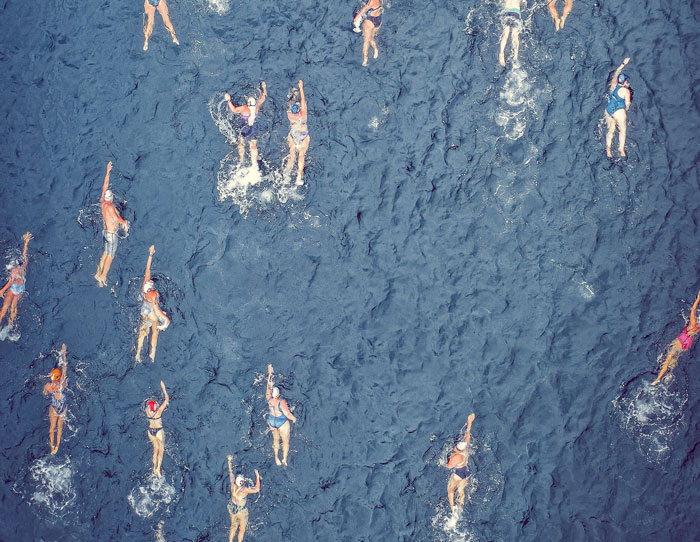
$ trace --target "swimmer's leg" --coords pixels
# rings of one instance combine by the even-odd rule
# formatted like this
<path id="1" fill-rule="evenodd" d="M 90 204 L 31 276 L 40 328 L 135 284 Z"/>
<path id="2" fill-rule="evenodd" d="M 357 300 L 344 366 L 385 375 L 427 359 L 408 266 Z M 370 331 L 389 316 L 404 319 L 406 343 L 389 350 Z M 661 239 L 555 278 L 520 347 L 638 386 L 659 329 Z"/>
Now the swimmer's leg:
<path id="1" fill-rule="evenodd" d="M 287 466 L 287 458 L 289 450 L 290 432 L 290 428 L 291 424 L 288 420 L 280 429 L 279 432 L 282 439 L 282 450 L 283 454 L 282 459 L 282 465 Z"/>
<path id="2" fill-rule="evenodd" d="M 161 430 L 156 437 L 156 439 L 158 442 L 158 449 L 156 466 L 155 470 L 156 476 L 160 477 L 162 476 L 161 471 L 162 463 L 164 452 L 164 430 Z"/>
<path id="3" fill-rule="evenodd" d="M 671 348 L 666 357 L 659 373 L 655 381 L 652 382 L 652 385 L 657 385 L 672 365 L 676 365 L 675 364 L 679 355 L 682 351 L 682 346 L 679 340 L 675 339 L 671 345 Z"/>
<path id="4" fill-rule="evenodd" d="M 372 31 L 370 44 L 373 49 L 373 59 L 377 59 L 379 55 L 378 49 L 375 38 L 377 33 L 379 29 L 378 27 L 374 27 Z"/>
<path id="5" fill-rule="evenodd" d="M 150 319 L 144 318 L 141 324 L 137 341 L 137 346 L 135 359 L 138 363 L 142 360 L 140 355 L 143 345 L 145 339 L 151 326 Z"/>
<path id="6" fill-rule="evenodd" d="M 148 0 L 144 0 L 144 12 L 147 17 L 147 21 L 144 27 L 144 41 L 143 50 L 146 51 L 148 50 L 148 42 L 153 30 L 155 10 L 155 7 L 149 4 Z"/>
<path id="7" fill-rule="evenodd" d="M 619 148 L 619 152 L 622 157 L 626 157 L 625 149 L 626 135 L 626 112 L 623 110 L 619 110 L 615 112 L 614 118 L 619 131 L 618 136 Z"/>
<path id="8" fill-rule="evenodd" d="M 238 525 L 238 519 L 237 515 L 231 514 L 229 511 L 230 519 L 231 523 L 229 533 L 229 542 L 233 542 L 234 535 Z"/>
<path id="9" fill-rule="evenodd" d="M 287 157 L 285 164 L 285 168 L 287 171 L 287 175 L 291 175 L 292 166 L 297 153 L 291 134 L 288 134 L 287 140 L 289 147 L 289 154 Z"/>
<path id="10" fill-rule="evenodd" d="M 457 478 L 452 473 L 449 480 L 447 486 L 448 500 L 450 507 L 453 512 L 455 511 L 454 496 L 454 492 L 457 484 L 455 480 Z"/>
<path id="11" fill-rule="evenodd" d="M 100 280 L 101 286 L 106 286 L 107 280 L 107 272 L 108 274 L 110 268 L 113 261 L 113 256 L 106 256 L 105 260 L 104 261 L 104 266 L 102 274 Z"/>
<path id="12" fill-rule="evenodd" d="M 459 481 L 458 488 L 458 492 L 459 496 L 458 501 L 461 506 L 463 506 L 465 502 L 465 489 L 467 485 L 467 479 L 466 479 Z"/>
<path id="13" fill-rule="evenodd" d="M 62 429 L 64 417 L 68 410 L 64 410 L 63 414 L 61 416 L 57 416 L 57 432 L 56 437 L 55 452 L 51 453 L 55 453 L 59 450 L 62 434 Z"/>
<path id="14" fill-rule="evenodd" d="M 560 28 L 560 21 L 556 7 L 556 0 L 550 0 L 548 4 L 548 8 L 555 25 L 555 31 L 558 31 Z"/>
<path id="15" fill-rule="evenodd" d="M 510 35 L 510 28 L 508 25 L 504 25 L 504 27 L 500 42 L 499 60 L 499 64 L 504 67 L 506 66 L 505 59 L 505 50 L 509 35 Z"/>
<path id="16" fill-rule="evenodd" d="M 152 444 L 153 448 L 152 463 L 153 464 L 152 471 L 155 475 L 157 471 L 156 469 L 157 465 L 158 451 L 158 446 L 156 438 L 151 435 L 150 432 L 147 432 L 147 435 Z"/>
<path id="17" fill-rule="evenodd" d="M 171 21 L 169 17 L 169 13 L 167 5 L 165 0 L 161 0 L 157 8 L 158 11 L 163 19 L 165 25 L 167 29 L 171 35 L 173 41 L 176 45 L 180 45 L 175 34 L 174 28 Z"/>
<path id="18" fill-rule="evenodd" d="M 302 146 L 299 150 L 298 167 L 296 183 L 297 186 L 303 185 L 303 174 L 305 163 L 305 155 L 309 146 L 310 142 L 310 136 L 307 136 Z"/>
<path id="19" fill-rule="evenodd" d="M 611 146 L 615 130 L 616 123 L 613 117 L 606 112 L 606 116 L 605 117 L 607 126 L 606 143 L 606 154 L 608 158 L 612 158 Z"/>
<path id="20" fill-rule="evenodd" d="M 564 26 L 565 22 L 571 11 L 573 6 L 573 0 L 565 0 L 565 5 L 564 7 L 562 16 L 560 20 L 560 28 L 564 29 Z"/>
<path id="21" fill-rule="evenodd" d="M 103 252 L 99 262 L 98 265 L 96 273 L 94 277 L 100 286 L 101 286 L 101 279 L 104 266 L 105 260 L 107 257 L 107 253 Z"/>
<path id="22" fill-rule="evenodd" d="M 279 430 L 275 429 L 268 425 L 270 428 L 273 438 L 273 449 L 275 458 L 275 462 L 277 466 L 281 466 L 281 462 L 279 458 L 279 445 L 280 437 Z"/>
<path id="23" fill-rule="evenodd" d="M 368 53 L 371 42 L 373 38 L 372 32 L 374 28 L 374 26 L 369 20 L 365 19 L 362 24 L 363 44 L 362 52 L 363 60 L 362 66 L 368 66 Z"/>
<path id="24" fill-rule="evenodd" d="M 245 142 L 243 137 L 241 135 L 238 140 L 238 145 L 237 145 L 239 156 L 239 160 L 242 162 L 245 152 Z"/>
<path id="25" fill-rule="evenodd" d="M 249 144 L 250 148 L 251 160 L 251 165 L 255 168 L 257 169 L 258 165 L 258 156 L 257 141 L 256 139 L 252 139 Z"/>
<path id="26" fill-rule="evenodd" d="M 22 296 L 22 294 L 17 295 L 13 295 L 11 304 L 10 309 L 9 326 L 11 327 L 13 326 L 17 316 L 17 308 L 18 302 Z"/>
<path id="27" fill-rule="evenodd" d="M 242 542 L 244 536 L 248 521 L 248 510 L 246 509 L 239 513 L 240 519 L 239 521 L 238 542 Z"/>
<path id="28" fill-rule="evenodd" d="M 151 326 L 151 335 L 150 348 L 150 352 L 149 356 L 152 362 L 154 362 L 155 358 L 159 331 L 158 326 L 158 322 L 157 317 L 153 322 Z"/>
<path id="29" fill-rule="evenodd" d="M 53 407 L 49 407 L 50 425 L 50 430 L 49 430 L 51 454 L 56 454 L 55 445 L 55 430 L 57 423 L 57 419 L 58 417 Z"/>
<path id="30" fill-rule="evenodd" d="M 0 325 L 9 308 L 14 297 L 14 294 L 8 290 L 5 295 L 5 298 L 3 304 L 2 309 L 0 309 Z"/>

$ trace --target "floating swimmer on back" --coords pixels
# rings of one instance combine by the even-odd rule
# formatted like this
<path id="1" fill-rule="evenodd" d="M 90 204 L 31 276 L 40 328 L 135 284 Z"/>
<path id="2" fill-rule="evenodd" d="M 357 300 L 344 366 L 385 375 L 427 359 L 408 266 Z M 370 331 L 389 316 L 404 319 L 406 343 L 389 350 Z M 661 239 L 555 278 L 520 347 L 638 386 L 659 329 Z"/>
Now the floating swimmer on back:
<path id="1" fill-rule="evenodd" d="M 242 163 L 245 153 L 245 142 L 248 141 L 249 145 L 252 167 L 257 169 L 258 165 L 258 156 L 257 141 L 258 135 L 257 126 L 255 125 L 260 109 L 266 98 L 266 84 L 263 80 L 261 83 L 262 92 L 259 98 L 249 97 L 246 104 L 238 106 L 232 105 L 231 96 L 226 92 L 225 99 L 231 111 L 241 116 L 243 122 L 238 141 L 238 147 L 239 157 Z"/>
<path id="2" fill-rule="evenodd" d="M 373 49 L 373 58 L 378 59 L 378 48 L 375 39 L 378 31 L 382 23 L 382 0 L 369 0 L 353 19 L 354 31 L 358 33 L 361 31 L 363 35 L 363 46 L 362 51 L 363 61 L 362 66 L 368 66 L 368 55 L 370 44 Z"/>
<path id="3" fill-rule="evenodd" d="M 160 13 L 166 27 L 171 35 L 173 43 L 179 46 L 179 42 L 175 34 L 174 28 L 170 19 L 166 0 L 144 0 L 144 13 L 147 19 L 143 29 L 145 38 L 143 48 L 144 52 L 148 50 L 148 42 L 153 30 L 154 20 L 156 10 Z"/>
<path id="4" fill-rule="evenodd" d="M 13 327 L 17 314 L 17 306 L 25 291 L 25 277 L 28 264 L 28 242 L 33 238 L 30 232 L 27 232 L 23 235 L 24 245 L 22 256 L 22 263 L 15 262 L 12 266 L 10 274 L 10 278 L 6 284 L 0 291 L 0 296 L 4 296 L 3 306 L 0 310 L 0 327 L 9 308 L 10 313 L 8 321 L 8 328 Z"/>

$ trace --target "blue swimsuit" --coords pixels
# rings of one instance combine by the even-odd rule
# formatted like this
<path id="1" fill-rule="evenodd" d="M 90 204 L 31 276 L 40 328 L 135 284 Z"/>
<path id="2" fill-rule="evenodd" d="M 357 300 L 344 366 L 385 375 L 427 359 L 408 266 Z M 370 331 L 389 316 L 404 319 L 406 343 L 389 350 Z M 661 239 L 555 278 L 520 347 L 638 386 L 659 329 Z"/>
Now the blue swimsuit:
<path id="1" fill-rule="evenodd" d="M 613 92 L 608 95 L 608 102 L 606 106 L 606 112 L 611 116 L 617 111 L 626 107 L 625 100 L 619 96 L 618 91 L 622 86 L 618 84 L 613 91 Z"/>
<path id="2" fill-rule="evenodd" d="M 281 428 L 288 420 L 287 418 L 281 410 L 280 406 L 281 400 L 279 400 L 276 407 L 272 407 L 280 412 L 281 416 L 276 416 L 269 412 L 267 416 L 267 421 L 270 426 L 275 429 Z"/>
<path id="3" fill-rule="evenodd" d="M 148 0 L 148 3 L 154 7 L 158 7 L 160 0 Z"/>

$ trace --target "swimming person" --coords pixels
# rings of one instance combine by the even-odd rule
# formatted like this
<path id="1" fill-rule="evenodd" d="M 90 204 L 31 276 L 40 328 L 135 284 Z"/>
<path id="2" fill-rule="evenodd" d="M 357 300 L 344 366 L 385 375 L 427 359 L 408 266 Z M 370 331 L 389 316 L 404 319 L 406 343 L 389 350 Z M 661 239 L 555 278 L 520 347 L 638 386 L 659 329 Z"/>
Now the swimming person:
<path id="1" fill-rule="evenodd" d="M 3 306 L 0 310 L 0 327 L 9 307 L 10 313 L 8 323 L 8 327 L 12 327 L 17 315 L 17 305 L 25 291 L 25 277 L 28 264 L 28 259 L 27 255 L 28 249 L 28 242 L 33 238 L 31 233 L 27 232 L 23 235 L 24 245 L 21 265 L 17 262 L 12 262 L 11 267 L 10 278 L 6 284 L 0 291 L 0 296 L 4 296 Z"/>
<path id="2" fill-rule="evenodd" d="M 280 394 L 279 389 L 272 384 L 273 369 L 272 364 L 268 364 L 268 370 L 266 392 L 266 398 L 268 403 L 269 411 L 267 415 L 267 422 L 273 437 L 273 447 L 276 465 L 280 466 L 282 465 L 287 466 L 287 458 L 289 450 L 290 428 L 290 421 L 296 423 L 297 419 L 289 409 L 286 401 L 280 398 Z M 282 445 L 283 457 L 281 462 L 279 458 L 279 446 L 280 436 L 282 440 Z"/>
<path id="3" fill-rule="evenodd" d="M 459 504 L 463 507 L 465 500 L 465 489 L 467 485 L 469 472 L 468 463 L 469 456 L 468 447 L 470 440 L 470 434 L 471 426 L 475 418 L 475 414 L 471 413 L 468 418 L 466 431 L 462 441 L 459 442 L 454 448 L 446 466 L 453 471 L 447 485 L 448 500 L 452 511 L 454 514 L 457 510 L 454 503 L 454 492 L 456 488 L 459 496 Z"/>
<path id="4" fill-rule="evenodd" d="M 158 477 L 162 477 L 161 469 L 164 452 L 164 431 L 161 418 L 164 411 L 169 406 L 169 397 L 164 384 L 162 380 L 160 383 L 164 398 L 163 403 L 159 405 L 155 400 L 148 400 L 145 407 L 146 416 L 149 422 L 149 427 L 147 431 L 148 437 L 153 446 L 153 473 Z"/>
<path id="5" fill-rule="evenodd" d="M 629 63 L 630 59 L 628 56 L 614 73 L 610 86 L 605 116 L 607 125 L 606 146 L 606 154 L 610 159 L 612 156 L 611 147 L 616 126 L 619 131 L 619 152 L 621 157 L 626 158 L 625 148 L 627 112 L 630 106 L 631 100 L 631 92 L 629 86 L 629 80 L 626 74 L 622 73 L 622 69 Z"/>
<path id="6" fill-rule="evenodd" d="M 242 542 L 248 521 L 248 512 L 246 499 L 248 494 L 260 493 L 260 478 L 258 470 L 255 470 L 256 482 L 254 488 L 249 488 L 244 485 L 245 480 L 243 476 L 239 474 L 234 478 L 232 467 L 232 461 L 233 457 L 230 454 L 227 458 L 231 489 L 231 499 L 227 506 L 230 516 L 231 524 L 229 534 L 229 542 L 232 542 L 237 529 L 238 529 L 238 542 Z"/>
<path id="7" fill-rule="evenodd" d="M 180 45 L 175 33 L 174 28 L 170 19 L 166 0 L 144 0 L 144 13 L 147 18 L 147 21 L 143 28 L 145 38 L 143 48 L 144 52 L 148 50 L 148 42 L 153 30 L 156 9 L 160 14 L 167 29 L 171 35 L 173 41 L 176 45 Z"/>
<path id="8" fill-rule="evenodd" d="M 382 24 L 382 15 L 383 9 L 381 5 L 382 0 L 368 0 L 366 4 L 357 14 L 353 20 L 354 31 L 358 33 L 361 31 L 363 35 L 363 46 L 362 50 L 363 60 L 362 66 L 368 66 L 368 53 L 370 45 L 373 49 L 373 58 L 378 59 L 378 48 L 375 40 L 376 35 Z"/>
<path id="9" fill-rule="evenodd" d="M 675 366 L 679 356 L 682 352 L 689 349 L 693 343 L 693 338 L 700 330 L 696 317 L 696 313 L 700 300 L 700 292 L 698 295 L 691 309 L 689 322 L 671 344 L 658 376 L 652 385 L 657 385 L 669 369 Z"/>
<path id="10" fill-rule="evenodd" d="M 504 0 L 504 10 L 502 15 L 503 27 L 503 31 L 500 43 L 499 62 L 501 66 L 505 67 L 505 49 L 510 35 L 514 62 L 518 63 L 519 47 L 519 36 L 522 26 L 521 0 Z"/>
<path id="11" fill-rule="evenodd" d="M 142 360 L 140 355 L 144 340 L 148 334 L 150 329 L 151 333 L 150 358 L 154 363 L 159 332 L 166 329 L 170 325 L 170 320 L 167 316 L 160 308 L 158 302 L 158 294 L 151 279 L 150 270 L 153 255 L 155 251 L 154 245 L 150 245 L 144 280 L 142 285 L 143 301 L 141 309 L 142 320 L 139 331 L 137 343 L 137 347 L 135 359 L 139 362 Z"/>
<path id="12" fill-rule="evenodd" d="M 290 153 L 287 159 L 286 166 L 288 176 L 290 176 L 295 156 L 298 152 L 298 165 L 296 185 L 303 185 L 303 181 L 302 177 L 304 168 L 305 156 L 310 142 L 310 138 L 307 126 L 307 106 L 303 86 L 303 81 L 299 80 L 297 89 L 292 92 L 288 107 L 287 115 L 291 126 L 287 140 L 289 145 Z"/>
<path id="13" fill-rule="evenodd" d="M 572 9 L 573 5 L 573 0 L 564 0 L 564 4 L 563 11 L 561 16 L 559 16 L 556 6 L 557 0 L 549 0 L 548 7 L 553 20 L 555 25 L 555 31 L 559 31 L 559 30 L 564 28 L 565 22 Z"/>
<path id="14" fill-rule="evenodd" d="M 54 368 L 49 374 L 49 381 L 45 385 L 42 392 L 43 395 L 50 395 L 50 405 L 49 409 L 50 425 L 50 439 L 51 455 L 56 454 L 59 448 L 62 435 L 62 428 L 67 408 L 64 392 L 66 384 L 67 363 L 66 350 L 66 345 L 63 343 L 60 357 L 59 368 Z"/>
<path id="15" fill-rule="evenodd" d="M 263 80 L 261 83 L 262 92 L 259 98 L 252 97 L 248 97 L 246 105 L 234 106 L 228 93 L 225 94 L 225 99 L 230 109 L 234 113 L 239 114 L 245 123 L 240 131 L 240 136 L 238 140 L 238 149 L 240 161 L 242 162 L 245 154 L 245 141 L 249 141 L 249 146 L 251 158 L 251 165 L 256 168 L 258 167 L 258 153 L 257 144 L 258 132 L 255 123 L 260 109 L 266 98 L 266 84 Z"/>
<path id="16" fill-rule="evenodd" d="M 100 199 L 103 219 L 103 236 L 105 243 L 103 252 L 94 277 L 100 287 L 106 286 L 106 278 L 116 252 L 118 244 L 118 236 L 117 232 L 120 227 L 126 232 L 128 232 L 128 222 L 120 217 L 113 203 L 113 195 L 112 191 L 108 189 L 110 174 L 112 167 L 111 160 L 107 165 Z"/>

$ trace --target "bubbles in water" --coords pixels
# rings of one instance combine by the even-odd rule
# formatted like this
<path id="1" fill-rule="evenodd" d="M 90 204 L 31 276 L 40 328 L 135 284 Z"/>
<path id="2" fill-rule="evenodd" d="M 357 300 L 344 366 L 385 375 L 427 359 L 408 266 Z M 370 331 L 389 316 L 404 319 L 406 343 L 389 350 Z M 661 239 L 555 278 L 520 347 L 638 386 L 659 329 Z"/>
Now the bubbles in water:
<path id="1" fill-rule="evenodd" d="M 643 456 L 650 462 L 657 463 L 667 459 L 671 451 L 671 443 L 684 423 L 683 410 L 688 400 L 687 387 L 678 390 L 678 376 L 672 375 L 675 385 L 663 384 L 652 387 L 649 381 L 635 380 L 623 386 L 620 394 L 612 403 L 619 410 L 621 427 L 637 445 Z"/>
<path id="2" fill-rule="evenodd" d="M 223 15 L 227 13 L 230 8 L 230 0 L 206 0 L 208 9 L 209 9 L 219 15 Z"/>
<path id="3" fill-rule="evenodd" d="M 63 463 L 59 462 L 55 457 L 38 458 L 29 468 L 30 477 L 35 489 L 31 496 L 31 501 L 35 504 L 40 505 L 51 514 L 55 516 L 69 508 L 76 501 L 76 492 L 73 486 L 73 470 L 70 466 L 70 458 L 66 457 Z"/>
<path id="4" fill-rule="evenodd" d="M 157 477 L 154 475 L 150 475 L 143 486 L 139 486 L 135 487 L 127 498 L 128 502 L 134 510 L 136 514 L 143 518 L 149 518 L 163 506 L 171 503 L 176 493 L 175 488 L 166 481 L 165 477 Z"/>

